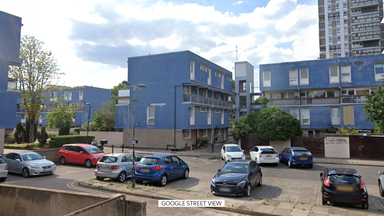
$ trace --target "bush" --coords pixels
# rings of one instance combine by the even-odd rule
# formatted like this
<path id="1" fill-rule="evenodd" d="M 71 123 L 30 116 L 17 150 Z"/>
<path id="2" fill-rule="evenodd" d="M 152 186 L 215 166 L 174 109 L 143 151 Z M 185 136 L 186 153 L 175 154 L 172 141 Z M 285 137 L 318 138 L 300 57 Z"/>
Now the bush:
<path id="1" fill-rule="evenodd" d="M 44 146 L 42 145 L 46 144 L 48 137 L 48 135 L 46 131 L 44 125 L 41 129 L 41 131 L 40 131 L 38 140 L 40 144 L 40 146 Z"/>
<path id="2" fill-rule="evenodd" d="M 66 125 L 59 128 L 59 135 L 69 135 L 70 131 L 70 125 Z"/>
<path id="3" fill-rule="evenodd" d="M 33 147 L 40 145 L 37 143 L 29 143 L 25 144 L 5 144 L 4 146 L 5 148 L 14 149 L 23 149 L 28 148 L 30 149 L 35 148 Z"/>
<path id="4" fill-rule="evenodd" d="M 50 138 L 58 136 L 58 132 L 47 132 L 48 136 L 48 138 Z"/>
<path id="5" fill-rule="evenodd" d="M 82 129 L 78 128 L 74 129 L 74 131 L 79 135 L 80 134 L 80 130 Z"/>
<path id="6" fill-rule="evenodd" d="M 16 126 L 16 131 L 14 133 L 14 137 L 16 142 L 19 144 L 23 142 L 24 128 L 22 124 L 20 123 L 22 122 L 18 122 Z"/>
<path id="7" fill-rule="evenodd" d="M 11 135 L 7 135 L 5 138 L 5 143 L 8 144 L 14 144 L 15 143 L 15 139 L 13 134 Z"/>
<path id="8" fill-rule="evenodd" d="M 63 144 L 80 143 L 86 143 L 87 140 L 87 136 L 83 135 L 66 135 L 62 136 L 52 137 L 49 143 L 49 147 L 52 148 L 61 148 Z M 95 136 L 91 135 L 89 136 L 89 140 L 94 140 Z"/>

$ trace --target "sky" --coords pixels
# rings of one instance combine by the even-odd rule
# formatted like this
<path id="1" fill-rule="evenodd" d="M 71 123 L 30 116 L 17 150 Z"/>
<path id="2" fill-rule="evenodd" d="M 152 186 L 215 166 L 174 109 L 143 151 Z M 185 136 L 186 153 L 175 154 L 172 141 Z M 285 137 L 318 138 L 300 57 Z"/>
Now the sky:
<path id="1" fill-rule="evenodd" d="M 44 49 L 51 52 L 56 60 L 61 71 L 66 74 L 59 80 L 58 84 L 72 87 L 84 85 L 110 89 L 127 79 L 127 59 L 130 57 L 189 50 L 202 57 L 211 61 L 228 70 L 234 72 L 234 61 L 247 61 L 253 65 L 255 69 L 256 85 L 258 81 L 258 68 L 260 64 L 317 59 L 319 55 L 318 20 L 317 0 L 176 0 L 67 0 L 63 1 L 41 0 L 13 0 L 11 1 L 0 1 L 0 10 L 22 18 L 21 35 L 31 35 L 44 43 Z"/>

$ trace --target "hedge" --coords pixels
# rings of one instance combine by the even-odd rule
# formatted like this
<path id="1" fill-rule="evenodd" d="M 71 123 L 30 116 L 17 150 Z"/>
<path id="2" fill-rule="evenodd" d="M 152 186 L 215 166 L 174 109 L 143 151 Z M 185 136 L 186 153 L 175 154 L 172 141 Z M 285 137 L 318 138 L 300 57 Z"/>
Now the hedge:
<path id="1" fill-rule="evenodd" d="M 52 137 L 49 142 L 49 147 L 52 148 L 61 148 L 64 144 L 79 143 L 84 143 L 84 145 L 87 141 L 87 136 L 85 135 L 61 135 L 63 136 Z M 88 138 L 89 144 L 93 139 L 94 141 L 95 136 L 91 135 L 89 135 Z"/>

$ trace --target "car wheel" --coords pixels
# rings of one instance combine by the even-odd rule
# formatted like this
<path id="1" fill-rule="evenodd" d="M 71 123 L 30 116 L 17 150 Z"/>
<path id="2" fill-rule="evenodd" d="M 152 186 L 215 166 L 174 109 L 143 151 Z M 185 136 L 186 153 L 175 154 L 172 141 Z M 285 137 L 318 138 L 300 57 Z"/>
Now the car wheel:
<path id="1" fill-rule="evenodd" d="M 368 210 L 369 206 L 369 205 L 368 201 L 364 202 L 362 204 L 362 209 Z"/>
<path id="2" fill-rule="evenodd" d="M 324 198 L 323 196 L 322 199 L 322 205 L 326 205 L 327 203 L 327 202 Z"/>
<path id="3" fill-rule="evenodd" d="M 119 182 L 124 183 L 126 179 L 126 173 L 125 172 L 121 172 L 116 180 Z"/>
<path id="4" fill-rule="evenodd" d="M 282 163 L 283 161 L 282 162 L 282 158 L 283 157 L 279 156 L 279 163 Z"/>
<path id="5" fill-rule="evenodd" d="M 308 168 L 313 168 L 313 167 L 312 163 L 311 165 L 308 165 Z"/>
<path id="6" fill-rule="evenodd" d="M 25 178 L 29 177 L 29 169 L 28 168 L 24 168 L 22 171 L 22 176 Z"/>
<path id="7" fill-rule="evenodd" d="M 186 179 L 188 179 L 189 175 L 189 169 L 186 169 L 184 173 L 184 174 L 183 178 Z"/>
<path id="8" fill-rule="evenodd" d="M 379 191 L 381 196 L 384 197 L 384 192 L 383 188 L 384 184 L 383 186 L 380 180 L 379 183 Z"/>
<path id="9" fill-rule="evenodd" d="M 88 159 L 85 161 L 85 165 L 87 168 L 91 168 L 92 166 L 92 161 Z"/>
<path id="10" fill-rule="evenodd" d="M 66 163 L 66 158 L 62 156 L 60 159 L 60 163 L 61 165 L 65 165 Z"/>
<path id="11" fill-rule="evenodd" d="M 262 176 L 260 176 L 259 182 L 257 186 L 260 187 L 262 186 Z"/>
<path id="12" fill-rule="evenodd" d="M 165 186 L 167 184 L 167 180 L 168 180 L 166 175 L 165 174 L 161 177 L 160 182 L 161 186 Z"/>
<path id="13" fill-rule="evenodd" d="M 290 159 L 288 159 L 287 164 L 289 168 L 292 168 L 292 165 Z"/>
<path id="14" fill-rule="evenodd" d="M 251 195 L 251 184 L 248 184 L 247 191 L 247 197 L 250 197 Z"/>
<path id="15" fill-rule="evenodd" d="M 97 180 L 101 181 L 105 178 L 98 176 L 97 176 L 96 178 Z"/>
<path id="16" fill-rule="evenodd" d="M 6 181 L 7 177 L 3 177 L 5 178 L 0 178 L 0 182 L 2 182 Z"/>
<path id="17" fill-rule="evenodd" d="M 279 164 L 280 163 L 275 163 L 275 166 L 278 166 Z"/>

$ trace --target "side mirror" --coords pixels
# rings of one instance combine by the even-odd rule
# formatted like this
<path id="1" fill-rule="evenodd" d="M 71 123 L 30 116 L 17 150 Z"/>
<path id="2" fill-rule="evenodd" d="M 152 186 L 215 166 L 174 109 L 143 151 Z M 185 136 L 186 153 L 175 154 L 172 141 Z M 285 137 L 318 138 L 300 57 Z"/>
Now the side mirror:
<path id="1" fill-rule="evenodd" d="M 322 179 L 323 177 L 323 173 L 321 171 L 320 176 Z"/>
<path id="2" fill-rule="evenodd" d="M 44 159 L 46 159 L 46 156 L 43 156 Z"/>
<path id="3" fill-rule="evenodd" d="M 21 160 L 20 159 L 16 159 L 17 162 L 21 162 Z"/>
<path id="4" fill-rule="evenodd" d="M 81 154 L 83 154 L 83 151 L 80 151 Z"/>
<path id="5" fill-rule="evenodd" d="M 381 175 L 384 175 L 384 171 L 379 171 L 380 176 Z"/>
<path id="6" fill-rule="evenodd" d="M 222 171 L 220 170 L 222 169 L 218 169 L 218 172 Z"/>

